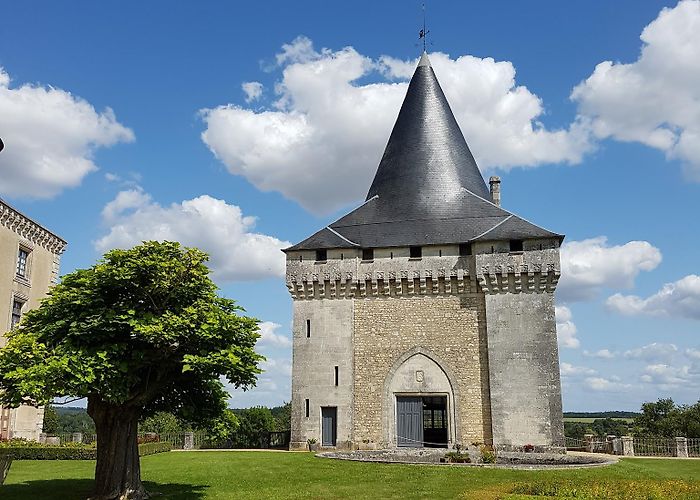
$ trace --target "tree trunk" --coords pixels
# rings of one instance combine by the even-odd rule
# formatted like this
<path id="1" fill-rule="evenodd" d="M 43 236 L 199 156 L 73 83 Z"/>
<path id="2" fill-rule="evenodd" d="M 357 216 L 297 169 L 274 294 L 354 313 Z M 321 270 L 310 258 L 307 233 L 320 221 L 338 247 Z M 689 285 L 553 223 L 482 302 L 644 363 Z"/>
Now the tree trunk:
<path id="1" fill-rule="evenodd" d="M 141 408 L 126 406 L 111 405 L 91 396 L 88 400 L 88 413 L 95 422 L 97 437 L 97 460 L 95 472 L 95 488 L 90 500 L 136 500 L 149 498 L 142 484 L 140 474 L 140 464 L 138 452 L 137 427 Z"/>

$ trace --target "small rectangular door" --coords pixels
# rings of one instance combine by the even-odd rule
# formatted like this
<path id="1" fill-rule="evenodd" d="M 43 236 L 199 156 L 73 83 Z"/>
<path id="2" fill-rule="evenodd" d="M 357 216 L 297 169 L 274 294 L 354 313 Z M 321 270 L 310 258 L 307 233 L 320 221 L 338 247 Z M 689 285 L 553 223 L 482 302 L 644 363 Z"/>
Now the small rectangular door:
<path id="1" fill-rule="evenodd" d="M 322 446 L 336 446 L 337 430 L 337 407 L 322 407 Z"/>
<path id="2" fill-rule="evenodd" d="M 397 397 L 397 445 L 403 447 L 423 447 L 423 403 L 421 397 Z"/>

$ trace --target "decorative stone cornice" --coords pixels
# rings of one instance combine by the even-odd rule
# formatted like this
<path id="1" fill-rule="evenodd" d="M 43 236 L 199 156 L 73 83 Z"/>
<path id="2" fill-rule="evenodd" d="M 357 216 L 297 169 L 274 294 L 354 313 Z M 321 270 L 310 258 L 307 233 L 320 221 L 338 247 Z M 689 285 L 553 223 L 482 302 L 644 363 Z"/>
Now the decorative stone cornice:
<path id="1" fill-rule="evenodd" d="M 0 223 L 17 234 L 21 237 L 37 245 L 41 246 L 55 254 L 61 254 L 65 249 L 67 243 L 62 239 L 35 222 L 0 199 Z"/>
<path id="2" fill-rule="evenodd" d="M 489 254 L 480 254 L 476 256 L 476 277 L 482 290 L 487 294 L 508 293 L 531 293 L 554 292 L 560 277 L 559 249 L 545 249 L 547 250 L 511 253 Z"/>
<path id="3" fill-rule="evenodd" d="M 476 292 L 476 281 L 470 277 L 468 270 L 439 268 L 434 270 L 412 271 L 405 269 L 397 271 L 371 271 L 358 276 L 354 272 L 340 273 L 316 273 L 296 275 L 296 274 L 287 275 L 287 286 L 293 299 L 336 298 L 394 297 L 421 295 L 449 295 Z"/>
<path id="4" fill-rule="evenodd" d="M 391 259 L 381 258 L 368 263 L 355 258 L 318 263 L 307 261 L 287 260 L 286 284 L 294 300 L 416 296 L 425 295 L 451 295 L 481 292 L 489 294 L 502 293 L 532 293 L 553 292 L 559 280 L 560 270 L 558 249 L 547 249 L 513 253 L 480 254 L 468 257 L 425 257 L 418 260 L 402 258 Z"/>

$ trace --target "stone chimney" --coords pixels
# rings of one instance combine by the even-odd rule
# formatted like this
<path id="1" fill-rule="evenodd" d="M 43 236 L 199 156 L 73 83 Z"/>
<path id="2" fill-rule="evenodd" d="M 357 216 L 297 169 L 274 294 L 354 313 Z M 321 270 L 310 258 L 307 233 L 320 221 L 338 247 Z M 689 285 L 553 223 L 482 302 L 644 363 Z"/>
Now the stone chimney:
<path id="1" fill-rule="evenodd" d="M 490 190 L 491 197 L 494 204 L 500 207 L 501 205 L 501 199 L 500 186 L 501 182 L 500 177 L 496 176 L 491 176 L 489 180 Z"/>

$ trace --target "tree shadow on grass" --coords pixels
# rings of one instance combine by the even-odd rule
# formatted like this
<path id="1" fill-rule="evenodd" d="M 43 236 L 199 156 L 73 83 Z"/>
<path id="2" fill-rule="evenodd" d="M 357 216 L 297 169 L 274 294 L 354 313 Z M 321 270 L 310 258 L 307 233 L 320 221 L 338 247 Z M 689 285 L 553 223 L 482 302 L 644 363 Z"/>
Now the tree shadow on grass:
<path id="1" fill-rule="evenodd" d="M 49 480 L 38 480 L 0 486 L 0 499 L 7 500 L 46 499 L 59 500 L 79 500 L 87 498 L 93 488 L 94 480 L 90 479 L 53 479 Z M 145 488 L 151 494 L 153 499 L 184 500 L 195 500 L 204 498 L 207 485 L 197 485 L 181 483 L 157 483 L 149 481 L 144 481 Z"/>

